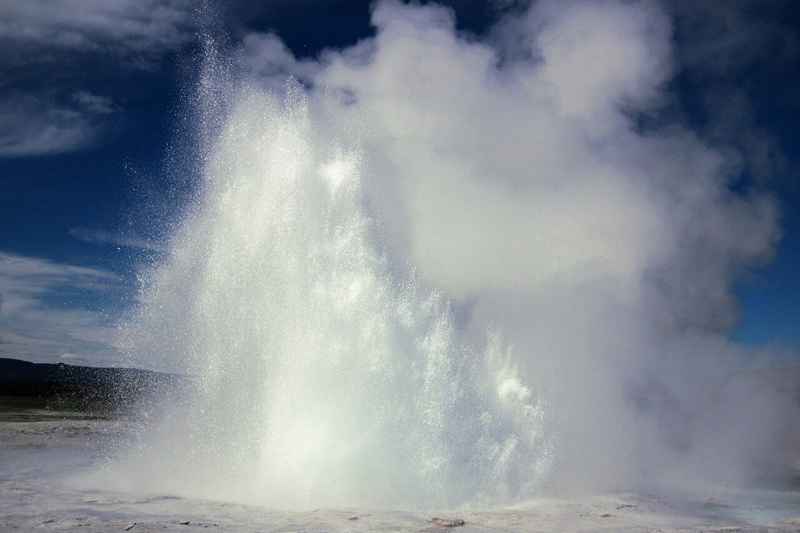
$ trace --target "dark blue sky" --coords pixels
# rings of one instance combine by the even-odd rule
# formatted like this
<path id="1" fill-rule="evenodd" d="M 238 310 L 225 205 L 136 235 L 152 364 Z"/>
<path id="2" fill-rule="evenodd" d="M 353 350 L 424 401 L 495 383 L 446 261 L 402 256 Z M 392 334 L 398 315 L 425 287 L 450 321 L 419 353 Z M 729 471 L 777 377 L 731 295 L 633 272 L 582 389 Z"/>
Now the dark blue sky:
<path id="1" fill-rule="evenodd" d="M 348 46 L 371 34 L 369 1 L 295 1 L 235 2 L 202 10 L 183 0 L 87 2 L 83 13 L 76 13 L 69 1 L 0 2 L 0 17 L 9 23 L 0 32 L 0 254 L 0 356 L 48 359 L 63 357 L 98 363 L 84 353 L 101 351 L 113 334 L 113 323 L 135 295 L 137 266 L 158 257 L 167 222 L 177 214 L 192 183 L 191 140 L 186 136 L 191 88 L 199 66 L 197 36 L 203 29 L 224 35 L 232 45 L 249 31 L 275 31 L 298 57 L 315 56 L 324 48 Z M 791 1 L 666 2 L 666 7 L 675 18 L 674 35 L 678 72 L 670 87 L 673 102 L 666 112 L 680 116 L 711 142 L 738 152 L 743 160 L 737 187 L 771 189 L 778 199 L 782 215 L 782 236 L 774 261 L 760 269 L 743 273 L 738 286 L 742 317 L 733 337 L 746 344 L 800 347 L 800 275 L 800 183 L 796 178 L 800 145 L 794 133 L 800 123 L 800 63 L 800 14 Z M 505 11 L 520 8 L 515 2 L 450 0 L 462 31 L 484 34 Z"/>

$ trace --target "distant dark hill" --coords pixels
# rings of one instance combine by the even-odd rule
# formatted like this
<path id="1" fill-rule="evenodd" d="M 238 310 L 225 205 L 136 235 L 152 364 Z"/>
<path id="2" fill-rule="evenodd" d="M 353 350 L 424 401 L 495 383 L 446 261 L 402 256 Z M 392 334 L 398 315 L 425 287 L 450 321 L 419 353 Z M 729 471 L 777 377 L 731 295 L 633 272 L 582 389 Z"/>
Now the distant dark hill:
<path id="1" fill-rule="evenodd" d="M 131 368 L 89 367 L 60 364 L 33 363 L 9 358 L 0 358 L 0 396 L 32 399 L 45 404 L 84 410 L 111 411 L 127 410 L 142 399 L 153 393 L 179 388 L 186 385 L 187 379 L 181 376 Z"/>

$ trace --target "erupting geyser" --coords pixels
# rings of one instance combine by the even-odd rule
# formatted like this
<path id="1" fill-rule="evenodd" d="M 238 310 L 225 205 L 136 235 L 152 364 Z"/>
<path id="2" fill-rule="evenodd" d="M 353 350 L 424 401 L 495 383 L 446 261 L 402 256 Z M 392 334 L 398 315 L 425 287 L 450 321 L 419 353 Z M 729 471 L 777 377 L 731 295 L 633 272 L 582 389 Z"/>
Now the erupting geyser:
<path id="1" fill-rule="evenodd" d="M 121 336 L 136 364 L 175 370 L 191 376 L 195 385 L 148 424 L 139 442 L 111 465 L 115 481 L 133 488 L 297 508 L 333 506 L 429 507 L 511 501 L 535 495 L 541 488 L 606 490 L 716 482 L 745 483 L 767 466 L 786 473 L 779 436 L 797 405 L 785 397 L 736 377 L 755 355 L 727 338 L 737 315 L 732 283 L 741 272 L 770 256 L 777 238 L 777 211 L 770 195 L 756 187 L 736 191 L 736 161 L 676 120 L 660 115 L 672 65 L 669 17 L 653 2 L 559 2 L 543 0 L 503 19 L 487 41 L 459 36 L 449 10 L 380 2 L 372 13 L 376 36 L 315 60 L 295 58 L 274 35 L 249 35 L 225 60 L 209 59 L 201 84 L 202 182 L 159 264 L 144 273 L 140 305 Z"/>
<path id="2" fill-rule="evenodd" d="M 520 383 L 499 337 L 489 343 L 486 354 L 474 352 L 454 338 L 452 316 L 439 294 L 421 294 L 412 280 L 396 280 L 370 236 L 372 224 L 362 208 L 359 154 L 355 148 L 321 142 L 315 137 L 302 90 L 294 85 L 283 102 L 266 92 L 245 91 L 239 96 L 208 161 L 202 200 L 175 239 L 169 260 L 154 272 L 135 331 L 137 352 L 156 354 L 198 378 L 198 390 L 173 409 L 134 459 L 146 460 L 152 489 L 209 497 L 299 507 L 326 505 L 438 505 L 529 492 L 545 470 L 549 452 L 543 431 L 545 411 L 535 393 Z"/>

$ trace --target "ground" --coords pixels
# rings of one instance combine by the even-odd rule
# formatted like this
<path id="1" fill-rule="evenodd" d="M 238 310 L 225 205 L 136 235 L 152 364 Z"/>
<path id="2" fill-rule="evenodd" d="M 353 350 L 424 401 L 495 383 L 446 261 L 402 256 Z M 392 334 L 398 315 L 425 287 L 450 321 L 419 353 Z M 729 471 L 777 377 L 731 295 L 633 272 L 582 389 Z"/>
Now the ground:
<path id="1" fill-rule="evenodd" d="M 460 509 L 432 512 L 350 509 L 317 509 L 299 512 L 282 511 L 230 503 L 187 499 L 165 494 L 133 494 L 98 490 L 74 482 L 76 476 L 97 466 L 104 456 L 101 451 L 107 443 L 125 434 L 129 427 L 125 419 L 117 417 L 95 417 L 77 412 L 59 411 L 17 402 L 0 408 L 0 531 L 74 531 L 87 532 L 130 531 L 134 533 L 157 531 L 325 532 L 346 531 L 385 531 L 534 532 L 622 531 L 627 532 L 756 532 L 800 531 L 800 492 L 761 490 L 703 494 L 688 498 L 668 498 L 652 495 L 613 494 L 567 499 L 543 498 L 512 506 L 490 509 Z"/>

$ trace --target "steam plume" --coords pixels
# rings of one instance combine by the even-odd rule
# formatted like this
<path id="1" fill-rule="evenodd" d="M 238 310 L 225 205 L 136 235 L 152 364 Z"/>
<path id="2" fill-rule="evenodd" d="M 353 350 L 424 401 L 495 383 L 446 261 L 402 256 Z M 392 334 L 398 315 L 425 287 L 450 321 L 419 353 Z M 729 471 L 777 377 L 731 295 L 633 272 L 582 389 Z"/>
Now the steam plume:
<path id="1" fill-rule="evenodd" d="M 775 201 L 763 191 L 733 192 L 733 164 L 685 125 L 661 115 L 673 69 L 670 20 L 654 1 L 537 2 L 526 13 L 503 20 L 487 40 L 458 34 L 452 12 L 440 7 L 380 2 L 372 13 L 377 35 L 345 50 L 328 50 L 317 60 L 297 60 L 275 35 L 250 34 L 226 61 L 214 60 L 203 83 L 209 113 L 203 127 L 220 133 L 208 144 L 203 190 L 173 241 L 171 257 L 149 274 L 141 314 L 126 334 L 133 353 L 202 376 L 202 392 L 189 403 L 193 427 L 184 438 L 161 432 L 156 455 L 180 462 L 162 450 L 191 449 L 204 467 L 173 473 L 177 489 L 224 497 L 240 477 L 256 481 L 242 492 L 264 502 L 299 506 L 324 504 L 434 505 L 524 498 L 549 489 L 619 489 L 670 481 L 748 481 L 765 458 L 777 458 L 778 430 L 794 408 L 787 399 L 732 378 L 756 356 L 727 339 L 738 313 L 731 286 L 737 275 L 771 257 L 778 234 Z"/>

